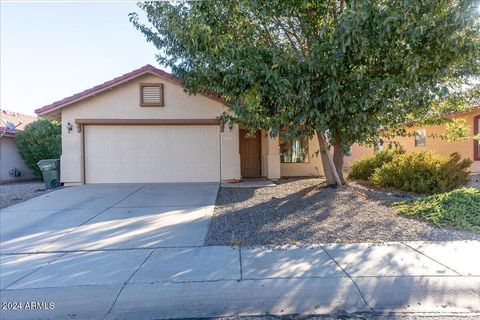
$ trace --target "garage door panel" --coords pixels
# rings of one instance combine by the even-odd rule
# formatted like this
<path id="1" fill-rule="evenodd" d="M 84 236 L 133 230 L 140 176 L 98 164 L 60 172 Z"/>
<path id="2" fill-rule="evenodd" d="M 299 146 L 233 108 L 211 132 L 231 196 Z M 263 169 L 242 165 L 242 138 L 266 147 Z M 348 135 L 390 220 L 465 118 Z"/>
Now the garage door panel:
<path id="1" fill-rule="evenodd" d="M 120 182 L 124 183 L 147 182 L 216 182 L 220 180 L 220 161 L 219 126 L 106 126 L 86 125 L 85 130 L 85 167 L 87 183 L 109 183 Z"/>

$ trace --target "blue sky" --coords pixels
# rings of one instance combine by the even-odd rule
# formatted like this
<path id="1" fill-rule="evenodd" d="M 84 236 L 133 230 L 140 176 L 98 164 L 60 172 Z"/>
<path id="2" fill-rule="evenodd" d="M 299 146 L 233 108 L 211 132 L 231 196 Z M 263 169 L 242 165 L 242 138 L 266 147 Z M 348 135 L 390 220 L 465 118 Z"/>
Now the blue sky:
<path id="1" fill-rule="evenodd" d="M 1 50 L 0 54 L 1 62 L 1 95 L 0 107 L 33 115 L 34 109 L 78 92 L 147 64 L 158 65 L 155 59 L 156 49 L 151 43 L 147 43 L 142 34 L 134 28 L 128 19 L 128 13 L 139 10 L 134 2 L 111 3 L 71 3 L 10 3 L 1 2 L 1 20 Z"/>

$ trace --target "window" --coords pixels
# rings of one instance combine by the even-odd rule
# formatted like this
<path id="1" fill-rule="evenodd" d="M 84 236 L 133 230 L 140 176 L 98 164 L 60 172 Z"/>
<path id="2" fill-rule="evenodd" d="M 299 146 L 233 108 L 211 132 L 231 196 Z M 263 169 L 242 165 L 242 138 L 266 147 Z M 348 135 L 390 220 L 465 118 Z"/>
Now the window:
<path id="1" fill-rule="evenodd" d="M 426 145 L 426 129 L 419 129 L 415 131 L 415 147 L 425 147 Z"/>
<path id="2" fill-rule="evenodd" d="M 308 163 L 308 137 L 303 137 L 301 138 L 284 140 L 280 140 L 280 155 L 281 163 Z"/>
<path id="3" fill-rule="evenodd" d="M 245 139 L 256 139 L 257 137 L 257 136 L 256 132 L 245 131 L 244 138 Z"/>
<path id="4" fill-rule="evenodd" d="M 474 160 L 480 160 L 480 144 L 478 140 L 474 139 Z M 475 117 L 474 118 L 474 133 L 475 135 L 479 135 L 480 133 L 480 115 L 479 115 Z"/>
<path id="5" fill-rule="evenodd" d="M 384 142 L 382 138 L 376 138 L 374 144 L 374 151 L 375 153 L 379 152 L 383 150 Z"/>
<path id="6" fill-rule="evenodd" d="M 164 103 L 163 84 L 159 83 L 152 83 L 148 84 L 143 82 L 140 86 L 140 106 L 145 107 L 163 107 Z"/>

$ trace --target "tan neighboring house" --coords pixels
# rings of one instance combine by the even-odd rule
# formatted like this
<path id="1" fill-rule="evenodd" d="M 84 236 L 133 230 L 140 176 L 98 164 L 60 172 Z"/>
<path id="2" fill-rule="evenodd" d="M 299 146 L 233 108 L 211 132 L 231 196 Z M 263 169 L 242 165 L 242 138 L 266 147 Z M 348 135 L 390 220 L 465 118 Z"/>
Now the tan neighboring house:
<path id="1" fill-rule="evenodd" d="M 0 183 L 26 181 L 36 179 L 36 177 L 32 170 L 27 167 L 19 153 L 14 139 L 17 133 L 25 128 L 26 125 L 38 119 L 34 116 L 27 115 L 12 111 L 0 109 Z"/>
<path id="2" fill-rule="evenodd" d="M 424 151 L 428 151 L 440 155 L 447 156 L 454 152 L 458 152 L 462 157 L 472 159 L 473 163 L 469 170 L 473 173 L 480 173 L 480 150 L 479 141 L 472 139 L 458 140 L 450 142 L 441 138 L 445 133 L 446 129 L 444 125 L 436 125 L 432 126 L 420 126 L 405 128 L 411 135 L 407 137 L 396 137 L 394 140 L 398 142 L 405 148 L 407 152 Z M 480 107 L 477 107 L 465 112 L 452 113 L 447 117 L 459 119 L 464 119 L 466 124 L 470 129 L 472 136 L 479 134 L 480 124 Z M 352 149 L 352 155 L 346 158 L 346 168 L 350 167 L 353 162 L 366 155 L 374 155 L 373 148 L 368 148 L 355 145 Z"/>

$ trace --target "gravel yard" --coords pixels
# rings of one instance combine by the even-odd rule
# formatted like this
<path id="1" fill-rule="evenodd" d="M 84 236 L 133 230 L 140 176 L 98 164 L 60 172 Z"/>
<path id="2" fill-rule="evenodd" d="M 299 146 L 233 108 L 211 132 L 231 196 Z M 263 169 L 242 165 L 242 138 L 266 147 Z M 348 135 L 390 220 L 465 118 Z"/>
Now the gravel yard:
<path id="1" fill-rule="evenodd" d="M 470 187 L 474 187 L 480 189 L 480 174 L 476 174 L 471 176 L 471 180 L 469 184 Z"/>
<path id="2" fill-rule="evenodd" d="M 240 245 L 244 246 L 294 244 L 301 245 L 331 242 L 373 242 L 415 240 L 445 240 L 480 239 L 480 235 L 464 231 L 441 229 L 429 223 L 397 215 L 391 206 L 392 202 L 402 199 L 384 192 L 367 192 L 361 188 L 352 185 L 335 189 L 325 188 L 321 179 L 284 179 L 276 187 L 262 188 L 220 188 L 217 203 L 205 243 L 207 245 Z"/>
<path id="3" fill-rule="evenodd" d="M 45 186 L 43 182 L 34 181 L 36 182 L 22 182 L 3 184 L 0 185 L 0 209 L 38 196 L 43 194 L 49 192 L 49 190 L 45 190 Z"/>

